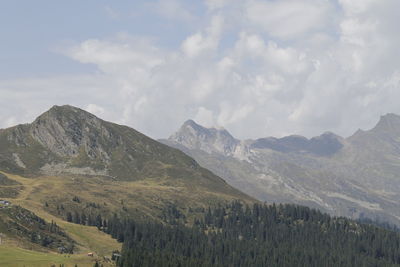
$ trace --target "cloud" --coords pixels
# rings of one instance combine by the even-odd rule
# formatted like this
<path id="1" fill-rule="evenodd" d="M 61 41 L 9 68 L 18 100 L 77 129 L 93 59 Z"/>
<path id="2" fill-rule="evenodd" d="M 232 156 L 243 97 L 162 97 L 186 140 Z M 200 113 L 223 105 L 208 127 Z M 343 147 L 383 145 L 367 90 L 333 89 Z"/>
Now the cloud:
<path id="1" fill-rule="evenodd" d="M 54 105 L 60 105 L 69 104 L 93 111 L 94 106 L 90 107 L 87 102 L 89 99 L 96 103 L 102 103 L 102 99 L 107 99 L 112 100 L 113 96 L 113 88 L 116 87 L 114 82 L 102 75 L 67 75 L 50 78 L 23 78 L 15 80 L 0 80 L 0 86 L 1 104 L 0 127 L 8 127 L 17 124 L 31 122 L 42 112 Z M 104 103 L 104 109 L 108 111 L 103 114 L 103 118 L 117 121 L 119 110 Z M 100 115 L 99 110 L 94 113 Z"/>
<path id="2" fill-rule="evenodd" d="M 349 15 L 360 14 L 364 13 L 371 9 L 374 4 L 377 4 L 381 1 L 377 0 L 339 0 L 339 2 L 345 13 Z"/>
<path id="3" fill-rule="evenodd" d="M 151 41 L 145 38 L 136 38 L 124 35 L 121 35 L 114 40 L 110 41 L 104 41 L 96 39 L 89 39 L 76 46 L 69 48 L 66 54 L 72 58 L 82 63 L 91 63 L 100 66 L 103 71 L 111 71 L 107 69 L 110 65 L 126 65 L 133 66 L 131 65 L 142 66 L 147 68 L 151 68 L 161 64 L 163 58 L 158 58 L 157 55 L 162 56 L 158 48 L 152 45 Z"/>
<path id="4" fill-rule="evenodd" d="M 183 5 L 182 1 L 176 0 L 158 0 L 157 2 L 149 4 L 150 8 L 154 9 L 154 11 L 167 19 L 172 20 L 177 20 L 189 22 L 193 21 L 196 17 Z"/>
<path id="5" fill-rule="evenodd" d="M 254 138 L 272 135 L 301 134 L 308 136 L 316 135 L 328 130 L 347 136 L 359 128 L 371 128 L 382 114 L 390 112 L 400 113 L 398 102 L 400 95 L 400 38 L 397 32 L 397 12 L 400 7 L 400 2 L 394 0 L 382 1 L 356 1 L 294 0 L 266 1 L 257 0 L 229 1 L 209 0 L 205 2 L 207 10 L 202 16 L 197 29 L 189 33 L 174 47 L 163 47 L 157 38 L 117 34 L 113 37 L 90 38 L 64 49 L 64 55 L 83 64 L 93 64 L 98 70 L 93 74 L 34 79 L 24 79 L 0 81 L 1 127 L 14 123 L 32 120 L 42 110 L 54 104 L 74 104 L 110 120 L 129 125 L 153 137 L 166 137 L 177 129 L 189 117 L 207 126 L 223 126 L 240 138 Z"/>
<path id="6" fill-rule="evenodd" d="M 291 39 L 302 36 L 313 31 L 324 30 L 330 19 L 332 18 L 331 14 L 333 8 L 329 1 L 313 0 L 282 0 L 278 1 L 248 1 L 246 11 L 248 20 L 254 25 L 259 26 L 271 36 L 283 39 Z"/>
<path id="7" fill-rule="evenodd" d="M 218 47 L 223 27 L 223 18 L 217 15 L 211 18 L 211 22 L 209 27 L 204 30 L 204 32 L 198 32 L 188 37 L 182 44 L 182 49 L 185 54 L 190 57 L 195 57 L 205 52 L 215 51 Z"/>
<path id="8" fill-rule="evenodd" d="M 213 112 L 210 110 L 201 106 L 202 107 L 199 107 L 195 116 L 194 115 L 194 120 L 202 125 L 206 127 L 211 127 L 215 125 Z"/>

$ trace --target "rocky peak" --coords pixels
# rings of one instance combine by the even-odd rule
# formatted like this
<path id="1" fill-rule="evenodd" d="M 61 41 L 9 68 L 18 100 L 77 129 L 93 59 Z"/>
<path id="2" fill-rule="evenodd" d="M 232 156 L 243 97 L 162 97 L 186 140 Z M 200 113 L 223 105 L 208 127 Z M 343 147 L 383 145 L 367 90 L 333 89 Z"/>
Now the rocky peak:
<path id="1" fill-rule="evenodd" d="M 357 149 L 362 155 L 366 157 L 370 157 L 374 156 L 378 158 L 382 158 L 386 155 L 392 154 L 396 154 L 396 158 L 400 153 L 400 116 L 390 113 L 380 117 L 379 121 L 373 129 L 364 131 L 360 129 L 346 140 L 353 145 L 354 149 Z M 368 151 L 374 151 L 372 153 Z"/>
<path id="2" fill-rule="evenodd" d="M 223 129 L 210 128 L 206 128 L 198 124 L 192 120 L 187 120 L 176 133 L 170 136 L 168 140 L 173 142 L 178 143 L 190 149 L 197 149 L 205 151 L 209 153 L 215 152 L 218 153 L 222 153 L 225 155 L 232 155 L 240 141 L 235 139 L 227 130 Z"/>
<path id="3" fill-rule="evenodd" d="M 400 134 L 400 116 L 397 115 L 392 113 L 391 113 L 381 116 L 381 117 L 378 123 L 373 129 L 372 131 L 377 132 L 389 132 L 393 134 Z"/>
<path id="4" fill-rule="evenodd" d="M 64 123 L 68 121 L 81 122 L 88 122 L 101 121 L 97 117 L 90 113 L 76 107 L 66 105 L 62 106 L 54 106 L 47 111 L 40 115 L 32 124 L 33 125 L 45 124 L 50 123 L 49 126 L 52 123 Z"/>
<path id="5" fill-rule="evenodd" d="M 67 106 L 54 106 L 49 110 L 41 115 L 31 124 L 30 131 L 31 136 L 37 141 L 52 152 L 60 156 L 73 156 L 78 154 L 83 147 L 89 157 L 94 157 L 98 154 L 100 149 L 98 142 L 100 137 L 110 137 L 110 134 L 106 127 L 103 127 L 103 121 L 99 119 L 95 116 L 85 111 L 78 108 L 66 105 Z"/>

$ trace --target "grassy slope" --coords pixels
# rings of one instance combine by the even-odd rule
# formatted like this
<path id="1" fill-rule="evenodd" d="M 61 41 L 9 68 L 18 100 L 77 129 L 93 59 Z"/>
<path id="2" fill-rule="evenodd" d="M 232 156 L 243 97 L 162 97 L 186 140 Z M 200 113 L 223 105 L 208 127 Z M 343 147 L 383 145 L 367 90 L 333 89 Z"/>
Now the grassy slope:
<path id="1" fill-rule="evenodd" d="M 31 124 L 20 125 L 0 131 L 0 168 L 11 179 L 21 183 L 17 185 L 0 185 L 0 197 L 8 199 L 14 204 L 30 210 L 47 221 L 53 220 L 69 234 L 78 244 L 79 252 L 93 251 L 101 255 L 110 255 L 111 251 L 121 246 L 108 236 L 99 232 L 96 228 L 72 224 L 64 221 L 67 212 L 88 213 L 92 215 L 100 214 L 104 218 L 114 213 L 128 215 L 138 219 L 161 219 L 164 208 L 173 203 L 184 212 L 189 207 L 204 207 L 225 201 L 236 199 L 251 202 L 255 200 L 230 186 L 223 180 L 207 170 L 200 167 L 194 160 L 178 150 L 170 148 L 128 127 L 103 121 L 84 111 L 70 106 L 55 107 L 43 114 Z M 68 168 L 52 165 L 44 177 L 41 168 L 47 164 L 64 163 Z M 100 176 L 84 176 L 86 172 L 81 168 L 89 168 Z M 73 148 L 75 153 L 65 153 Z M 74 201 L 75 197 L 79 197 L 80 201 Z M 74 170 L 68 170 L 72 166 Z"/>
<path id="2" fill-rule="evenodd" d="M 15 267 L 29 266 L 30 267 L 48 267 L 55 263 L 57 267 L 60 264 L 64 264 L 65 267 L 73 266 L 77 263 L 79 267 L 92 267 L 95 261 L 95 259 L 88 257 L 84 255 L 65 255 L 47 252 L 47 253 L 28 250 L 20 248 L 15 246 L 10 246 L 5 244 L 0 246 L 0 266 Z"/>
<path id="3" fill-rule="evenodd" d="M 110 256 L 113 250 L 121 250 L 121 245 L 109 236 L 101 232 L 95 227 L 86 226 L 69 223 L 45 211 L 41 202 L 41 198 L 40 193 L 44 193 L 42 189 L 50 188 L 56 190 L 53 192 L 57 193 L 57 188 L 61 189 L 63 184 L 61 179 L 54 179 L 54 184 L 45 179 L 29 179 L 14 175 L 7 174 L 8 177 L 24 185 L 24 188 L 16 198 L 9 199 L 13 205 L 19 205 L 33 212 L 38 216 L 44 219 L 48 222 L 54 221 L 65 230 L 67 234 L 77 242 L 77 253 L 68 257 L 48 251 L 44 253 L 35 251 L 25 250 L 21 247 L 32 249 L 37 249 L 25 243 L 18 243 L 14 240 L 6 240 L 0 247 L 0 266 L 50 266 L 50 263 L 70 263 L 72 267 L 74 263 L 79 263 L 79 266 L 93 266 L 93 259 L 86 256 L 86 252 L 94 252 L 100 259 L 103 256 Z"/>
<path id="4" fill-rule="evenodd" d="M 61 177 L 51 176 L 31 178 L 26 178 L 16 175 L 4 173 L 11 179 L 19 183 L 22 188 L 16 197 L 8 199 L 15 205 L 19 205 L 33 212 L 38 216 L 49 222 L 54 221 L 73 239 L 78 243 L 78 255 L 74 255 L 67 259 L 56 254 L 50 254 L 60 260 L 86 259 L 85 254 L 92 251 L 101 256 L 110 256 L 113 250 L 120 250 L 121 245 L 107 235 L 97 230 L 97 228 L 69 223 L 56 216 L 55 207 L 61 204 L 72 210 L 81 208 L 86 203 L 101 203 L 101 214 L 121 213 L 125 212 L 137 217 L 158 219 L 164 207 L 170 203 L 174 203 L 183 209 L 187 207 L 205 207 L 225 200 L 230 201 L 235 198 L 230 193 L 224 194 L 217 188 L 203 187 L 200 183 L 188 184 L 187 181 L 176 179 L 173 183 L 166 177 L 146 179 L 139 181 L 118 181 L 102 177 L 76 177 L 67 176 Z M 28 252 L 20 254 L 25 258 L 25 262 L 30 262 L 30 255 L 39 261 L 47 254 Z M 82 203 L 78 204 L 72 201 L 73 196 L 78 196 Z M 13 245 L 15 254 L 20 250 Z M 0 256 L 0 260 L 6 260 L 4 256 Z M 43 204 L 48 202 L 48 208 Z M 3 255 L 10 255 L 11 251 Z M 249 202 L 254 201 L 248 198 Z"/>

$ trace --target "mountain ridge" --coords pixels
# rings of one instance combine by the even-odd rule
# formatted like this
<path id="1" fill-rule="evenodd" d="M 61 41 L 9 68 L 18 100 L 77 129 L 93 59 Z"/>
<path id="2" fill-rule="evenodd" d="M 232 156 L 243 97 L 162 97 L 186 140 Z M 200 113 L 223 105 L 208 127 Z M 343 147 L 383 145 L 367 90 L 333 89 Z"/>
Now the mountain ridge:
<path id="1" fill-rule="evenodd" d="M 206 150 L 201 148 L 212 146 L 212 143 L 206 144 L 200 144 L 195 147 L 191 147 L 173 138 L 162 140 L 165 144 L 178 148 L 195 158 L 201 165 L 211 170 L 226 180 L 235 187 L 240 189 L 262 201 L 275 202 L 284 202 L 305 205 L 321 209 L 331 214 L 353 218 L 369 217 L 373 219 L 380 216 L 386 220 L 396 224 L 400 223 L 400 207 L 396 204 L 400 199 L 400 182 L 396 177 L 400 170 L 400 116 L 390 113 L 381 117 L 375 127 L 367 131 L 358 131 L 351 136 L 344 138 L 333 133 L 327 132 L 319 136 L 308 138 L 301 136 L 288 136 L 281 138 L 268 137 L 251 140 L 238 140 L 242 151 L 245 151 L 245 155 L 237 153 L 224 153 L 220 150 L 211 148 Z M 200 140 L 192 140 L 193 144 Z"/>

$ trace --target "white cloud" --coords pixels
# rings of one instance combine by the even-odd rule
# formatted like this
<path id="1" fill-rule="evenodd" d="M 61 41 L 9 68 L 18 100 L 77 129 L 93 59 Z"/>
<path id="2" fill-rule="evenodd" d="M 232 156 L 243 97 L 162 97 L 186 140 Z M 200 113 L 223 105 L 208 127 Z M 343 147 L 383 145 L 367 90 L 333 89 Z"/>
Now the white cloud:
<path id="1" fill-rule="evenodd" d="M 220 111 L 219 115 L 217 119 L 218 125 L 229 125 L 233 123 L 236 123 L 246 118 L 254 109 L 255 108 L 251 105 L 245 105 L 238 107 L 234 107 L 228 102 L 222 102 L 220 105 Z"/>
<path id="2" fill-rule="evenodd" d="M 144 38 L 132 38 L 125 35 L 121 35 L 116 40 L 110 41 L 103 41 L 96 39 L 90 39 L 81 43 L 80 45 L 70 48 L 67 54 L 76 60 L 82 63 L 91 63 L 99 66 L 106 71 L 110 71 L 107 68 L 111 65 L 131 65 L 141 66 L 147 68 L 152 68 L 162 63 L 162 55 L 158 48 L 154 47 L 150 41 Z M 155 55 L 151 57 L 148 55 Z"/>
<path id="3" fill-rule="evenodd" d="M 215 51 L 218 47 L 223 26 L 223 18 L 219 16 L 214 16 L 211 20 L 210 26 L 203 32 L 199 32 L 192 35 L 187 38 L 182 44 L 182 49 L 185 54 L 190 57 L 195 57 L 205 52 Z"/>
<path id="4" fill-rule="evenodd" d="M 341 6 L 346 13 L 347 14 L 351 15 L 363 13 L 369 10 L 373 4 L 377 4 L 382 1 L 378 0 L 338 0 Z"/>
<path id="5" fill-rule="evenodd" d="M 247 0 L 239 1 L 207 0 L 207 9 L 197 30 L 187 35 L 177 47 L 168 49 L 159 45 L 156 38 L 152 39 L 139 36 L 118 35 L 114 38 L 89 39 L 67 49 L 65 54 L 78 62 L 95 65 L 99 71 L 93 75 L 0 81 L 1 105 L 0 126 L 5 127 L 12 123 L 32 120 L 40 111 L 54 104 L 74 104 L 110 120 L 129 125 L 153 137 L 166 137 L 177 129 L 183 121 L 192 118 L 207 126 L 224 126 L 239 138 L 292 134 L 316 135 L 329 129 L 343 135 L 349 135 L 358 128 L 370 128 L 382 114 L 389 112 L 400 113 L 400 74 L 400 37 L 397 33 L 397 12 L 400 7 L 400 2 L 396 0 L 378 1 L 353 1 L 341 0 L 337 2 L 322 0 L 283 0 L 275 1 Z M 21 103 L 14 106 L 8 103 Z"/>
<path id="6" fill-rule="evenodd" d="M 248 1 L 246 9 L 249 21 L 265 30 L 269 34 L 274 37 L 285 39 L 299 38 L 312 31 L 325 29 L 324 28 L 332 17 L 329 13 L 334 10 L 329 1 L 313 0 L 291 0 L 269 1 L 258 1 Z"/>
<path id="7" fill-rule="evenodd" d="M 214 116 L 212 111 L 207 109 L 207 108 L 200 106 L 202 107 L 199 107 L 197 112 L 194 118 L 195 121 L 200 124 L 206 127 L 211 127 L 216 126 L 214 120 Z"/>
<path id="8" fill-rule="evenodd" d="M 194 20 L 195 16 L 186 8 L 185 7 L 181 1 L 177 0 L 159 0 L 155 3 L 150 5 L 151 9 L 152 8 L 159 14 L 167 19 L 174 20 L 189 21 L 189 22 Z"/>

